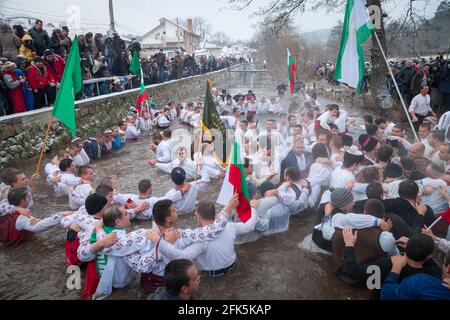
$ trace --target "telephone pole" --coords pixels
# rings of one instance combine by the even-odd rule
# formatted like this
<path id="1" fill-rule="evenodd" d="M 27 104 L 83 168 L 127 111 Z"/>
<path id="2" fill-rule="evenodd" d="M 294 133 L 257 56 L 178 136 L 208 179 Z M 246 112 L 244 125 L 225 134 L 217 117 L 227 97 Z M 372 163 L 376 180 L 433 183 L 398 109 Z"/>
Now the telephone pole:
<path id="1" fill-rule="evenodd" d="M 110 30 L 111 32 L 115 32 L 116 31 L 115 28 L 114 16 L 113 5 L 113 0 L 109 0 L 109 6 L 110 22 Z"/>

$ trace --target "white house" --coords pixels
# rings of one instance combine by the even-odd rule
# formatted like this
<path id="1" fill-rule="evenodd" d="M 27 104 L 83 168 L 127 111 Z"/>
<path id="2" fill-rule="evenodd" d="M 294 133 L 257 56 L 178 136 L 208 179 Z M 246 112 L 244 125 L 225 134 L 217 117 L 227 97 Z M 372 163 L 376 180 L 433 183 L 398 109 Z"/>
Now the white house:
<path id="1" fill-rule="evenodd" d="M 200 36 L 193 32 L 192 23 L 192 19 L 187 19 L 187 29 L 165 18 L 159 20 L 160 24 L 152 30 L 142 36 L 141 46 L 145 49 L 163 49 L 170 50 L 183 49 L 189 53 L 193 53 L 199 46 Z"/>

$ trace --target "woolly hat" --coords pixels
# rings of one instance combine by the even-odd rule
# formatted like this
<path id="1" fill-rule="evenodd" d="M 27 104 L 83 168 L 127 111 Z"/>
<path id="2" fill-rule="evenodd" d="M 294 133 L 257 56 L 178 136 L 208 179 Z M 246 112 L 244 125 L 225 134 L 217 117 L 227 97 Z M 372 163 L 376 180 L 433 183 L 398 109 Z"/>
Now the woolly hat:
<path id="1" fill-rule="evenodd" d="M 107 202 L 107 198 L 102 195 L 95 193 L 93 193 L 86 198 L 85 205 L 86 211 L 91 215 L 97 214 L 99 212 L 106 206 Z"/>
<path id="2" fill-rule="evenodd" d="M 339 188 L 333 189 L 333 188 L 329 190 L 332 191 L 331 196 L 331 204 L 335 207 L 340 209 L 348 205 L 354 201 L 354 198 L 352 192 L 344 188 Z"/>

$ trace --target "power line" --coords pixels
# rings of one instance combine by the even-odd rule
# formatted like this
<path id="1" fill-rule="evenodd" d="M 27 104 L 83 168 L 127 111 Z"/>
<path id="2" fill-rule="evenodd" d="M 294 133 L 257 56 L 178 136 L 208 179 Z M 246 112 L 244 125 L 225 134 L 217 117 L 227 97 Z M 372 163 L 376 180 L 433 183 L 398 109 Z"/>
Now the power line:
<path id="1" fill-rule="evenodd" d="M 125 4 L 127 4 L 137 10 L 138 12 L 143 13 L 144 10 L 149 16 L 155 17 L 159 19 L 163 16 L 159 15 L 155 15 L 154 11 L 153 11 L 142 5 L 137 5 L 134 3 L 130 1 L 126 0 L 120 0 Z"/>
<path id="2" fill-rule="evenodd" d="M 35 15 L 38 17 L 50 17 L 60 19 L 66 19 L 69 17 L 58 14 L 55 14 L 44 12 L 27 9 L 12 7 L 0 6 L 0 9 L 2 9 L 2 13 L 5 10 L 9 11 L 9 14 L 13 14 L 22 13 Z M 102 20 L 94 19 L 83 18 L 80 20 L 88 22 L 91 21 L 92 23 L 96 23 L 101 22 L 99 23 L 107 22 Z"/>

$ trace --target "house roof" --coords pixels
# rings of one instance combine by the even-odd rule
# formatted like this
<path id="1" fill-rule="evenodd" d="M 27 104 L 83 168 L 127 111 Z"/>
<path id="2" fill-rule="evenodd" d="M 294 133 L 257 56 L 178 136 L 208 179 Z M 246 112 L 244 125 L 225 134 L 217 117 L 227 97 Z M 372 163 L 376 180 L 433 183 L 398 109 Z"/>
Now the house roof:
<path id="1" fill-rule="evenodd" d="M 170 20 L 166 18 L 163 18 L 159 20 L 160 24 L 148 32 L 143 35 L 142 38 L 144 38 L 152 33 L 158 29 L 163 23 L 163 22 L 167 22 L 175 26 L 176 26 L 181 29 L 188 33 L 192 34 L 192 35 L 197 37 L 199 38 L 201 37 L 193 32 L 188 31 L 187 29 L 182 26 L 178 24 L 178 25 Z"/>

